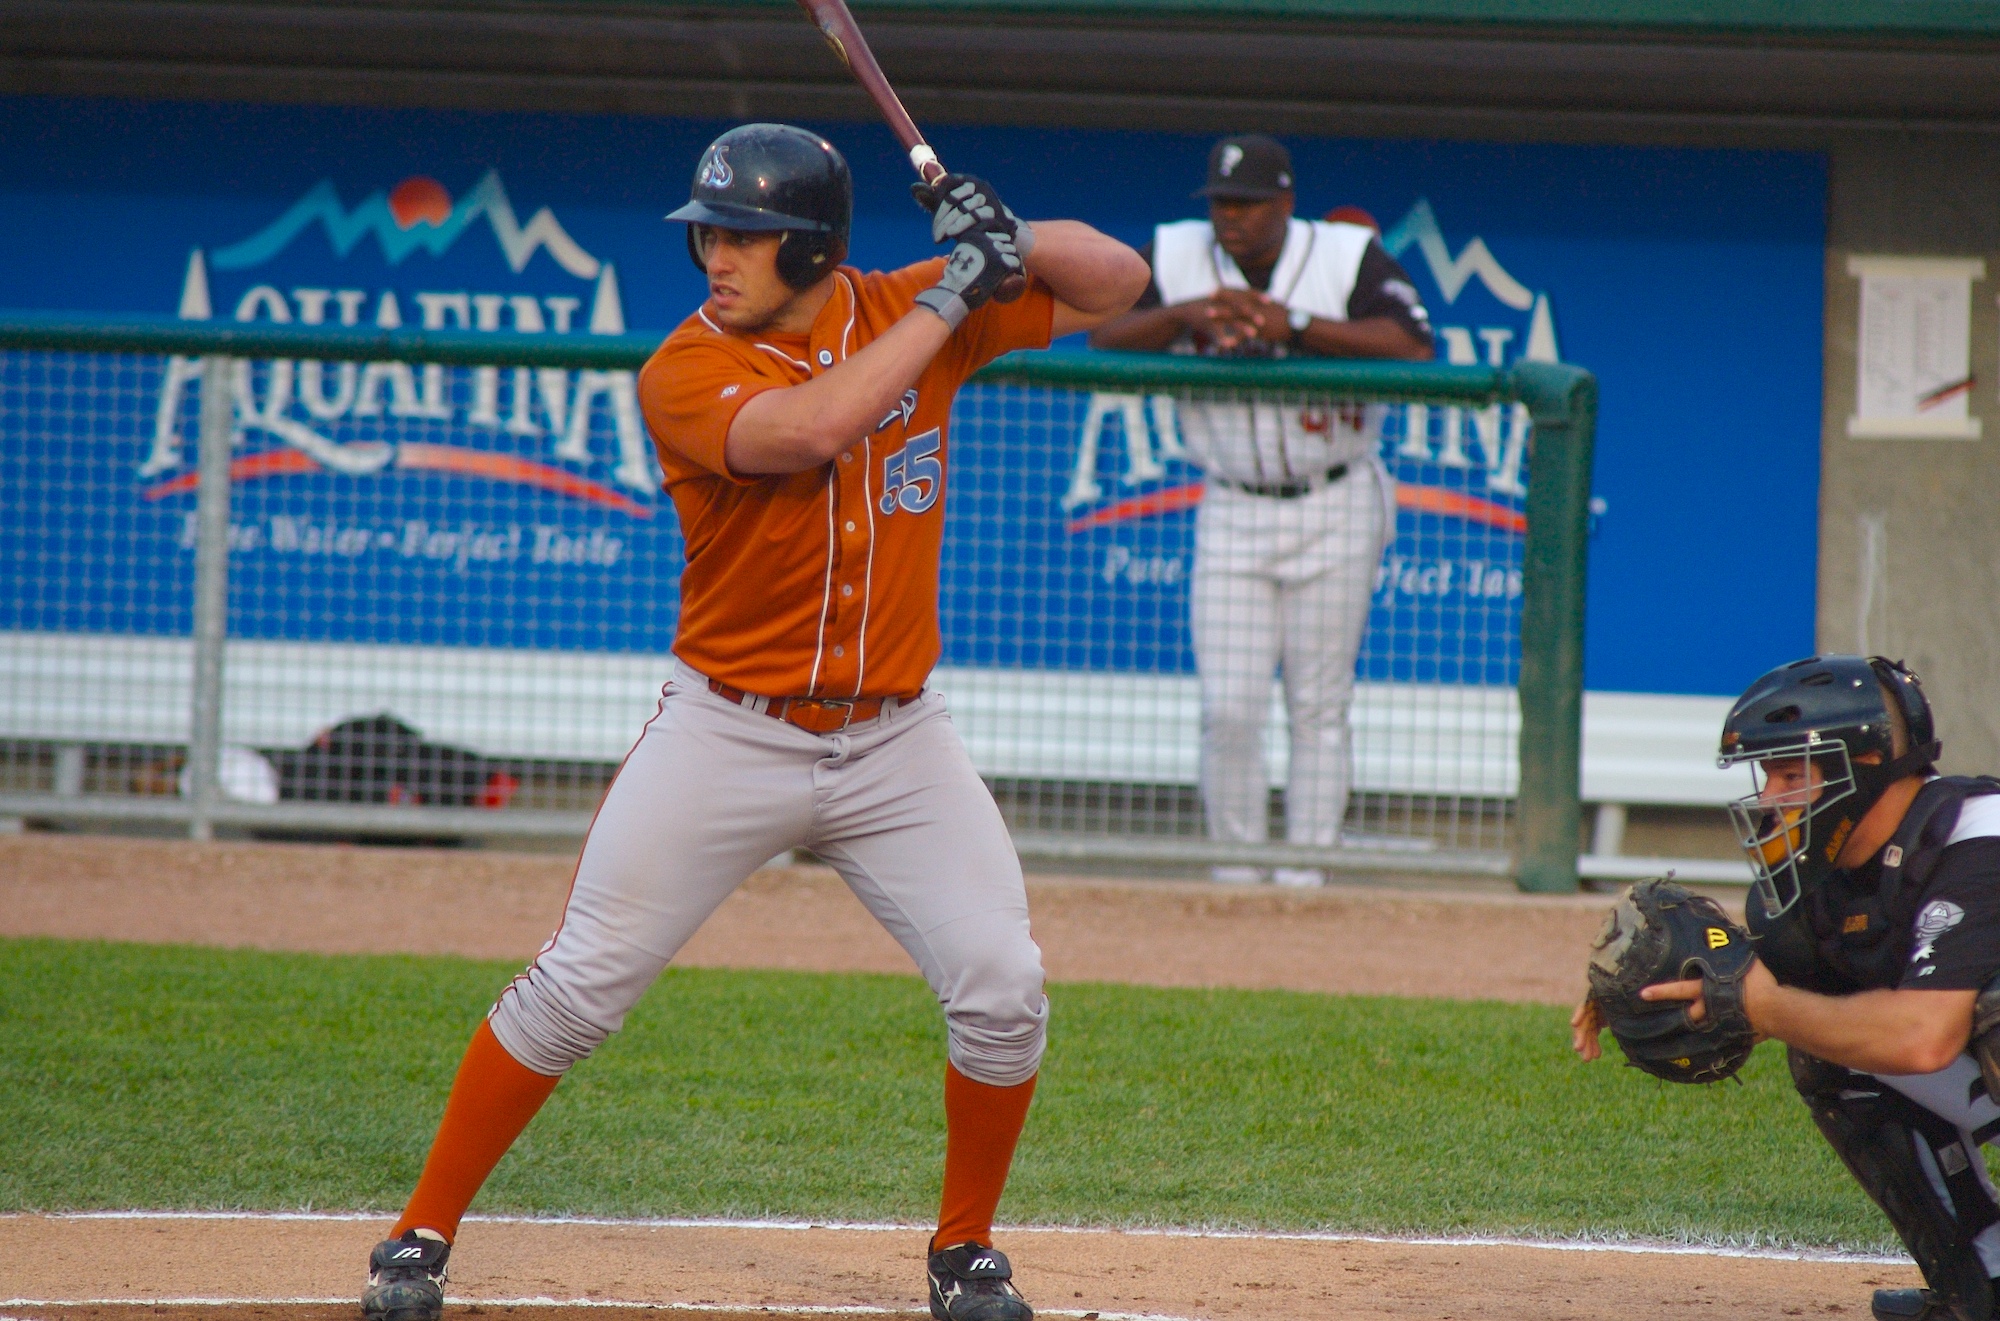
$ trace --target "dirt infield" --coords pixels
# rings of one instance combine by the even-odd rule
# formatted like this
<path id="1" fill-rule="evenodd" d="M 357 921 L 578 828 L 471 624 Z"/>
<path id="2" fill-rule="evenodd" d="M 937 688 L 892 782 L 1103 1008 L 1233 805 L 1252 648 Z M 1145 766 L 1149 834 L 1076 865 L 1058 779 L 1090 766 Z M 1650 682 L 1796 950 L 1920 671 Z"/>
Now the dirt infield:
<path id="1" fill-rule="evenodd" d="M 1032 878 L 1032 920 L 1051 978 L 1173 986 L 1221 986 L 1570 1003 L 1581 993 L 1583 958 L 1550 955 L 1585 948 L 1609 901 L 1600 896 L 1523 897 L 1495 884 L 1436 885 L 1423 890 L 1341 885 L 1315 891 L 1220 887 L 1197 883 Z M 567 892 L 572 863 L 554 856 L 442 850 L 168 842 L 33 834 L 0 838 L 0 934 L 186 943 L 334 953 L 445 953 L 526 961 L 552 930 Z M 677 959 L 684 965 L 910 973 L 910 960 L 825 867 L 794 867 L 761 871 L 719 910 Z"/>
<path id="2" fill-rule="evenodd" d="M 1243 1321 L 1362 1321 L 1374 1318 L 1477 1318 L 1481 1321 L 1596 1321 L 1614 1318 L 1737 1318 L 1865 1313 L 1870 1288 L 1914 1281 L 1913 1270 L 1852 1262 L 1796 1261 L 1472 1245 L 1014 1230 L 1002 1235 L 1023 1291 L 1044 1313 L 1239 1318 Z M 536 1321 L 583 1321 L 605 1303 L 654 1301 L 707 1308 L 909 1310 L 921 1307 L 921 1230 L 472 1222 L 454 1256 L 452 1294 L 471 1303 L 577 1300 L 594 1306 L 544 1312 Z M 15 1278 L 6 1291 L 24 1298 L 173 1299 L 220 1297 L 329 1300 L 358 1295 L 360 1267 L 386 1220 L 47 1220 L 0 1218 L 0 1271 Z M 273 1315 L 353 1318 L 353 1303 L 327 1310 L 306 1305 Z M 213 1308 L 141 1312 L 140 1316 L 216 1316 Z M 0 1304 L 0 1315 L 28 1315 L 21 1306 Z"/>
<path id="3" fill-rule="evenodd" d="M 1870 1289 L 1918 1282 L 1909 1265 L 1492 1244 L 1014 1229 L 1003 1236 L 1024 1291 L 1044 1314 L 1348 1321 L 1381 1317 L 1558 1320 L 1866 1315 Z M 1031 883 L 1034 927 L 1054 979 L 1568 1002 L 1580 991 L 1582 955 L 1607 903 L 1605 897 L 1523 898 L 1492 886 L 1233 890 L 1194 884 L 1040 878 Z M 164 842 L 29 835 L 0 839 L 0 935 L 162 941 L 328 952 L 434 952 L 524 960 L 540 945 L 560 909 L 570 872 L 564 859 L 503 853 Z M 473 1221 L 460 1240 L 448 1316 L 506 1316 L 512 1321 L 595 1321 L 696 1310 L 715 1321 L 842 1309 L 874 1316 L 922 1315 L 920 1229 Z M 366 1218 L 136 1218 L 0 1216 L 0 1321 L 210 1321 L 219 1316 L 351 1320 L 367 1250 L 387 1225 Z M 909 973 L 907 958 L 826 870 L 793 868 L 762 872 L 725 905 L 682 956 L 691 965 Z"/>

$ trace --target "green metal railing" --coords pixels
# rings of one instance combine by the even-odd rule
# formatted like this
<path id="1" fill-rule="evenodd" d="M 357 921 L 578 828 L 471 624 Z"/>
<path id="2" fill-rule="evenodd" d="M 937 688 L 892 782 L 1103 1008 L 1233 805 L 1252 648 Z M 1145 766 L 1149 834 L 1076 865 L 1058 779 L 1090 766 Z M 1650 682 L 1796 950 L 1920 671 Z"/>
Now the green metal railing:
<path id="1" fill-rule="evenodd" d="M 1515 877 L 1523 891 L 1559 892 L 1577 889 L 1586 540 L 1597 399 L 1595 376 L 1570 365 L 1522 362 L 1506 368 L 1404 362 L 1301 360 L 1250 362 L 1165 355 L 1049 351 L 1012 354 L 986 367 L 975 380 L 1065 389 L 1160 393 L 1188 392 L 1333 397 L 1475 406 L 1520 402 L 1532 418 L 1518 692 L 1521 715 Z M 251 358 L 414 362 L 469 366 L 534 366 L 630 371 L 642 365 L 660 343 L 658 335 L 568 335 L 373 329 L 0 311 L 0 349 L 200 356 L 211 360 L 210 381 L 225 381 L 216 360 Z M 204 498 L 227 499 L 228 414 L 206 408 L 201 442 L 204 471 L 218 465 L 224 480 L 201 487 Z M 197 512 L 212 537 L 227 538 L 227 503 Z M 197 623 L 221 605 L 198 565 Z M 197 767 L 213 764 L 211 747 L 190 754 Z M 197 726 L 217 716 L 201 712 L 197 693 Z"/>

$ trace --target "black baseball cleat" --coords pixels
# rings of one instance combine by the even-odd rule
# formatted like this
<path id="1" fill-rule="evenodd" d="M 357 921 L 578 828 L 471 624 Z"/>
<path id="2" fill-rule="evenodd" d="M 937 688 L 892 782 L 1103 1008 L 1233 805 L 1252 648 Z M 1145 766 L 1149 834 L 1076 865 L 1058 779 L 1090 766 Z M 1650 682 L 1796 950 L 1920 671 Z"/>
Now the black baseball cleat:
<path id="1" fill-rule="evenodd" d="M 1879 1289 L 1874 1292 L 1871 1302 L 1871 1312 L 1876 1321 L 1952 1321 L 1953 1313 L 1927 1289 L 1908 1288 L 1904 1289 Z"/>
<path id="2" fill-rule="evenodd" d="M 439 1321 L 443 1308 L 450 1244 L 412 1228 L 399 1238 L 382 1241 L 370 1255 L 368 1283 L 361 1300 L 361 1310 L 367 1321 Z"/>
<path id="3" fill-rule="evenodd" d="M 968 1242 L 930 1253 L 928 1264 L 930 1310 L 936 1321 L 1032 1321 L 1032 1309 L 1011 1283 L 1011 1267 L 1003 1252 Z"/>

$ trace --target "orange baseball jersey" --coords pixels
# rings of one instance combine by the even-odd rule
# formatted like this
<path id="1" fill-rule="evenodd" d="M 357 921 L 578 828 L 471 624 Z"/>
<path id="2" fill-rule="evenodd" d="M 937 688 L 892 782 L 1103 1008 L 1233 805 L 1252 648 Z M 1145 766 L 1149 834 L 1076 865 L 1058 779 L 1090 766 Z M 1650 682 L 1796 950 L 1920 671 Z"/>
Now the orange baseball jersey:
<path id="1" fill-rule="evenodd" d="M 687 550 L 675 654 L 708 677 L 763 696 L 847 698 L 912 694 L 921 688 L 940 654 L 937 597 L 945 492 L 950 480 L 949 414 L 956 391 L 979 367 L 1008 351 L 1048 345 L 1055 300 L 1039 280 L 1016 303 L 981 307 L 953 334 L 912 388 L 864 439 L 821 468 L 785 475 L 743 477 L 728 471 L 725 440 L 738 409 L 761 391 L 797 385 L 836 366 L 911 310 L 914 296 L 938 280 L 943 258 L 886 273 L 838 269 L 835 292 L 807 334 L 747 337 L 723 330 L 699 310 L 672 333 L 640 372 L 639 397 L 682 527 Z"/>

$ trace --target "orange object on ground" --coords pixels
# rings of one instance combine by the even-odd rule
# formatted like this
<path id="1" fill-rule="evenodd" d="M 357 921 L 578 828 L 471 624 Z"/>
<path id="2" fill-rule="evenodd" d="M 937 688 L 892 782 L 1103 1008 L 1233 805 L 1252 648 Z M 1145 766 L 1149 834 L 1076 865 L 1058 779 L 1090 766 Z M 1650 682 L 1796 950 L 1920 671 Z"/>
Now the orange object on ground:
<path id="1" fill-rule="evenodd" d="M 549 1097 L 560 1079 L 531 1071 L 509 1055 L 483 1020 L 471 1041 L 455 1079 L 438 1132 L 417 1185 L 390 1237 L 400 1237 L 407 1229 L 432 1229 L 452 1241 L 466 1209 L 493 1168 Z"/>
<path id="2" fill-rule="evenodd" d="M 992 1222 L 1036 1085 L 1036 1078 L 1005 1088 L 971 1080 L 948 1063 L 945 1084 L 947 1146 L 939 1227 L 931 1243 L 931 1250 L 970 1242 L 992 1247 Z"/>

